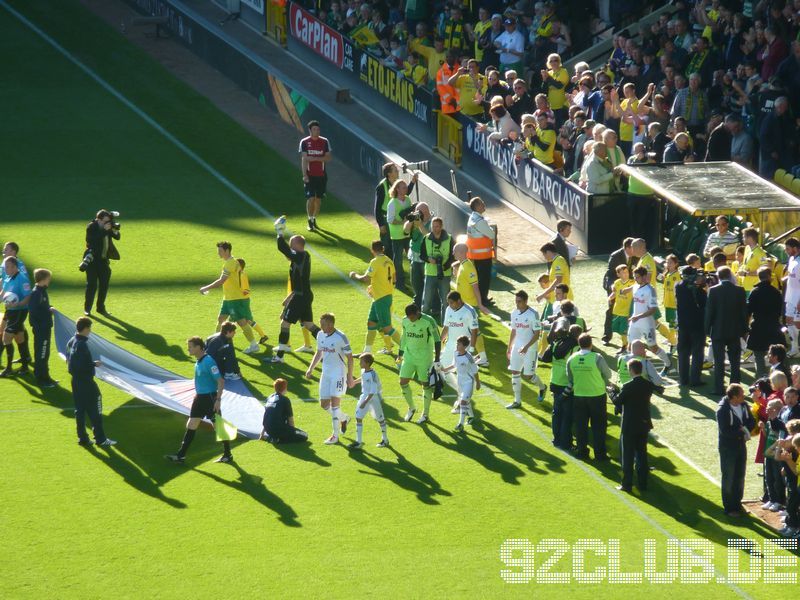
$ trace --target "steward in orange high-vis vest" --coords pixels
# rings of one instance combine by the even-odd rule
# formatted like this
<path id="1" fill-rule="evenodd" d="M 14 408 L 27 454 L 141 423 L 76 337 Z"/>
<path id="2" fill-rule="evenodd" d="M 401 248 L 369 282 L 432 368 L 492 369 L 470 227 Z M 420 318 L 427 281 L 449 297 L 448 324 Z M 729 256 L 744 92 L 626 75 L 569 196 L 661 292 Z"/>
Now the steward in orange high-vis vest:
<path id="1" fill-rule="evenodd" d="M 453 86 L 448 84 L 449 79 L 458 71 L 457 56 L 455 52 L 448 52 L 446 60 L 437 73 L 436 82 L 436 87 L 441 103 L 441 110 L 443 114 L 452 115 L 459 111 L 459 105 L 458 92 Z"/>

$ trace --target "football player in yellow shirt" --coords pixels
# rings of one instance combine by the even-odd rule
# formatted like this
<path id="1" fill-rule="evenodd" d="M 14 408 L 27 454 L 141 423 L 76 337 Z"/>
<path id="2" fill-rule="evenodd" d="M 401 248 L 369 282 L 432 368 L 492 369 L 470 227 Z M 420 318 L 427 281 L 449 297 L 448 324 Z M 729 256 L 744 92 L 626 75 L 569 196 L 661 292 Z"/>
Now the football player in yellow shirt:
<path id="1" fill-rule="evenodd" d="M 373 299 L 367 321 L 367 334 L 363 353 L 371 353 L 372 345 L 379 329 L 399 345 L 401 340 L 400 334 L 392 325 L 391 309 L 396 279 L 396 273 L 393 261 L 384 255 L 384 246 L 380 240 L 372 241 L 371 250 L 373 258 L 370 262 L 366 272 L 361 276 L 353 270 L 348 276 L 353 280 L 363 282 L 369 285 L 370 293 Z"/>
<path id="2" fill-rule="evenodd" d="M 743 262 L 740 266 L 738 274 L 742 276 L 742 285 L 748 296 L 758 282 L 757 270 L 762 264 L 762 259 L 766 253 L 758 244 L 758 231 L 754 228 L 747 228 L 742 231 L 743 241 L 746 247 Z"/>
<path id="3" fill-rule="evenodd" d="M 618 278 L 614 280 L 612 292 L 608 297 L 609 304 L 613 306 L 612 311 L 612 332 L 619 334 L 621 338 L 621 347 L 618 354 L 626 352 L 628 341 L 627 334 L 629 325 L 628 321 L 631 311 L 632 297 L 631 293 L 623 294 L 619 293 L 624 289 L 632 288 L 634 282 L 630 277 L 628 266 L 623 264 L 616 267 L 615 272 Z"/>
<path id="4" fill-rule="evenodd" d="M 253 320 L 248 301 L 241 285 L 241 266 L 236 258 L 232 257 L 232 246 L 230 242 L 222 241 L 217 243 L 218 256 L 224 261 L 223 269 L 220 277 L 210 284 L 200 288 L 200 292 L 205 295 L 211 290 L 219 287 L 223 287 L 223 300 L 220 310 L 216 331 L 220 330 L 221 325 L 227 320 L 235 322 L 240 326 L 244 336 L 250 343 L 249 347 L 243 351 L 248 355 L 259 350 L 259 345 L 255 338 L 249 322 Z"/>
<path id="5" fill-rule="evenodd" d="M 462 301 L 478 311 L 479 329 L 475 344 L 475 350 L 478 355 L 478 366 L 488 364 L 488 357 L 486 353 L 484 336 L 480 332 L 483 328 L 480 318 L 481 314 L 490 315 L 491 311 L 482 304 L 478 282 L 477 271 L 473 262 L 467 258 L 467 247 L 465 243 L 457 243 L 453 248 L 453 253 L 455 260 L 453 264 L 456 291 L 461 295 Z"/>
<path id="6" fill-rule="evenodd" d="M 671 254 L 666 257 L 666 269 L 664 273 L 663 280 L 664 289 L 663 294 L 663 302 L 665 310 L 665 317 L 666 323 L 673 335 L 677 337 L 677 307 L 675 287 L 681 280 L 681 276 L 678 269 L 679 263 L 677 256 Z"/>
<path id="7" fill-rule="evenodd" d="M 249 280 L 249 276 L 244 272 L 246 265 L 245 259 L 237 258 L 241 268 L 240 276 L 240 280 L 243 292 L 247 298 L 248 305 L 250 304 L 251 292 Z M 250 320 L 249 324 L 256 332 L 260 336 L 259 343 L 262 344 L 266 344 L 268 337 L 261 327 L 254 320 Z"/>
<path id="8" fill-rule="evenodd" d="M 554 290 L 557 285 L 563 283 L 569 286 L 569 292 L 567 297 L 570 301 L 574 299 L 574 293 L 570 281 L 570 268 L 568 263 L 564 257 L 557 253 L 556 247 L 551 241 L 541 246 L 540 251 L 549 265 L 549 270 L 547 279 L 548 284 L 540 294 L 536 296 L 536 302 L 546 300 L 546 304 L 542 314 L 541 321 L 545 321 L 552 313 L 552 305 L 555 300 Z M 540 338 L 539 353 L 541 356 L 548 346 L 547 336 L 543 334 Z"/>

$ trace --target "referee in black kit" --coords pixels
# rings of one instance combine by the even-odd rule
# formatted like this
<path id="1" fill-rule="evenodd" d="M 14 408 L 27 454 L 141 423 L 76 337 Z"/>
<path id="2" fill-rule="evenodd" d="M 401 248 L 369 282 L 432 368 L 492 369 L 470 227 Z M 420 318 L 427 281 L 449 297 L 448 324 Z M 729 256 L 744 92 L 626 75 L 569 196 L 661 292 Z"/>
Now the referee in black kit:
<path id="1" fill-rule="evenodd" d="M 276 221 L 277 245 L 278 249 L 290 262 L 290 293 L 283 302 L 284 309 L 281 315 L 281 326 L 275 356 L 263 360 L 275 363 L 284 363 L 284 353 L 292 350 L 288 344 L 290 337 L 290 326 L 299 321 L 315 338 L 320 329 L 313 321 L 313 294 L 310 283 L 311 261 L 310 255 L 305 249 L 305 238 L 299 234 L 291 237 L 288 244 L 284 238 L 285 226 L 280 219 Z"/>

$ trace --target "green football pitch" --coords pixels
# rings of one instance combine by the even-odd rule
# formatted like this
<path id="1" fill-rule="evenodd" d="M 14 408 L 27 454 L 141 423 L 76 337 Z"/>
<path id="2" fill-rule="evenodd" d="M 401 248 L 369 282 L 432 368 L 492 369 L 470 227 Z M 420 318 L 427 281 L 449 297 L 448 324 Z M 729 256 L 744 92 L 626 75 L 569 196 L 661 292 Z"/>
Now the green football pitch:
<path id="1" fill-rule="evenodd" d="M 185 422 L 181 416 L 146 404 L 102 383 L 106 430 L 120 444 L 107 451 L 77 447 L 66 370 L 57 355 L 50 362 L 61 389 L 39 391 L 27 377 L 0 381 L 3 468 L 0 492 L 0 545 L 3 567 L 1 597 L 241 597 L 258 594 L 291 597 L 672 597 L 768 597 L 785 588 L 767 583 L 773 571 L 796 578 L 797 564 L 781 568 L 766 528 L 752 520 L 730 521 L 721 517 L 718 488 L 666 447 L 652 446 L 653 481 L 646 495 L 618 493 L 619 464 L 582 463 L 550 446 L 549 399 L 538 405 L 527 387 L 524 411 L 507 412 L 510 387 L 502 358 L 507 331 L 494 321 L 486 332 L 492 365 L 475 400 L 481 424 L 465 434 L 453 434 L 448 402 L 435 402 L 430 425 L 403 424 L 404 408 L 392 359 L 380 356 L 378 370 L 384 384 L 391 449 L 374 448 L 380 434 L 374 421 L 365 420 L 366 448 L 358 452 L 322 445 L 331 423 L 314 402 L 317 380 L 302 377 L 311 355 L 289 355 L 285 365 L 273 366 L 239 353 L 245 378 L 259 394 L 266 394 L 277 376 L 287 377 L 298 425 L 310 432 L 310 446 L 273 446 L 254 441 L 234 443 L 235 465 L 214 464 L 219 449 L 210 432 L 201 430 L 183 467 L 167 464 L 162 455 L 177 450 Z M 114 318 L 98 318 L 94 333 L 187 378 L 193 370 L 183 340 L 213 331 L 220 295 L 200 296 L 198 287 L 215 279 L 221 267 L 214 243 L 225 238 L 248 264 L 255 316 L 275 341 L 280 301 L 285 296 L 287 263 L 277 252 L 268 215 L 288 214 L 290 229 L 305 225 L 297 170 L 71 0 L 13 1 L 0 1 L 0 44 L 5 60 L 0 88 L 2 195 L 1 239 L 18 241 L 27 265 L 52 269 L 51 302 L 72 318 L 82 309 L 83 278 L 78 271 L 84 226 L 100 206 L 122 212 L 121 262 L 115 264 L 109 304 Z M 342 274 L 365 268 L 374 227 L 334 198 L 327 199 L 320 222 L 325 231 L 311 237 L 316 311 L 332 310 L 357 351 L 362 346 L 369 299 L 361 286 L 348 283 Z M 756 551 L 728 550 L 728 539 L 754 539 Z M 613 456 L 617 455 L 618 420 L 612 416 L 608 439 Z M 655 571 L 640 581 L 652 545 Z M 709 421 L 703 443 L 714 449 L 715 428 Z M 352 413 L 354 397 L 347 397 L 345 410 Z"/>

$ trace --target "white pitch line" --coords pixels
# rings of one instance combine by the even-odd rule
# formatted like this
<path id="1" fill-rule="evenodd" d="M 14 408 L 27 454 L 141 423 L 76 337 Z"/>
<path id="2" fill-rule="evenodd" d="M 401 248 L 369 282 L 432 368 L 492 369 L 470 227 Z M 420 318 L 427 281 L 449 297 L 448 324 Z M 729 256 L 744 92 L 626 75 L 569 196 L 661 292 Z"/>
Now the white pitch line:
<path id="1" fill-rule="evenodd" d="M 23 15 L 8 5 L 4 0 L 0 0 L 0 6 L 2 6 L 108 92 L 116 98 L 212 175 L 221 183 L 251 207 L 268 219 L 275 219 L 272 215 L 221 173 L 184 144 L 125 96 L 111 85 Z M 627 507 L 655 529 L 667 537 L 677 539 L 671 533 L 636 506 L 630 500 L 613 488 L 609 482 L 602 478 L 581 461 L 566 453 L 565 457 L 576 465 Z M 351 284 L 363 294 L 368 297 L 366 290 L 356 284 L 339 269 L 318 252 L 310 248 L 311 252 L 345 281 Z M 514 416 L 527 425 L 546 446 L 550 442 L 537 424 L 533 423 L 523 415 L 515 412 Z M 740 597 L 749 598 L 747 594 L 735 585 L 726 582 Z M 492 396 L 498 404 L 504 406 L 505 402 L 493 391 L 487 391 L 486 395 Z"/>

